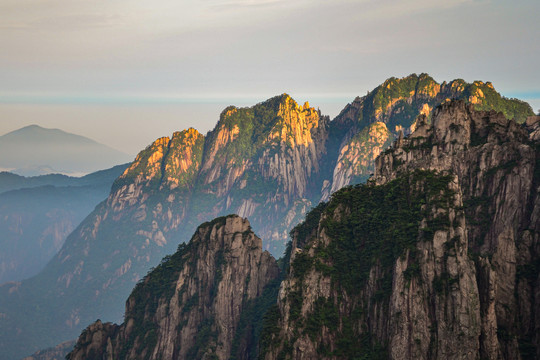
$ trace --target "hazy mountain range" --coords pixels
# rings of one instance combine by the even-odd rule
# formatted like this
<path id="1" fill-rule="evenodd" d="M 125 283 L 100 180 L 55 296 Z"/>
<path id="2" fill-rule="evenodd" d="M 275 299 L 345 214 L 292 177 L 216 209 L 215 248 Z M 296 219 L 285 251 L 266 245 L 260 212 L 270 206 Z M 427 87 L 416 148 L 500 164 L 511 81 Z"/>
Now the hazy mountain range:
<path id="1" fill-rule="evenodd" d="M 73 175 L 87 174 L 131 161 L 132 157 L 112 148 L 94 141 L 85 137 L 65 132 L 58 129 L 48 129 L 35 125 L 31 125 L 0 136 L 0 169 L 26 176 L 33 176 L 54 173 Z"/>
<path id="2" fill-rule="evenodd" d="M 115 179 L 127 168 L 128 164 L 124 164 L 105 170 L 100 171 L 78 178 L 55 174 L 36 177 L 26 177 L 4 172 L 0 173 L 0 249 L 0 284 L 9 281 L 17 281 L 34 275 L 39 272 L 61 247 L 65 239 L 94 207 L 107 196 Z"/>

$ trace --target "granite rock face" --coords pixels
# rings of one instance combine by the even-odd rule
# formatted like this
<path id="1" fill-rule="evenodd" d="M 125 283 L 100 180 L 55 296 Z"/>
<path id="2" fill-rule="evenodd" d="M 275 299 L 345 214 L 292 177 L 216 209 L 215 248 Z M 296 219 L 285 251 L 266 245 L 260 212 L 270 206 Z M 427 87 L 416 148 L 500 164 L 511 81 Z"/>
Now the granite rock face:
<path id="1" fill-rule="evenodd" d="M 300 106 L 286 93 L 249 108 L 229 107 L 222 112 L 220 119 L 214 130 L 207 134 L 202 167 L 199 176 L 200 185 L 195 196 L 200 198 L 210 206 L 194 213 L 198 221 L 202 221 L 221 215 L 232 213 L 249 218 L 253 226 L 265 241 L 267 249 L 277 256 L 281 255 L 284 249 L 289 228 L 303 216 L 312 203 L 319 201 L 323 175 L 323 166 L 327 152 L 326 145 L 328 136 L 329 118 L 307 104 Z"/>
<path id="2" fill-rule="evenodd" d="M 369 177 L 373 170 L 374 161 L 380 153 L 391 145 L 394 135 L 391 133 L 383 122 L 375 122 L 370 125 L 352 137 L 350 141 L 341 147 L 335 168 L 334 169 L 331 193 L 336 191 L 347 185 L 365 182 Z M 323 198 L 327 199 L 328 195 Z"/>
<path id="3" fill-rule="evenodd" d="M 477 272 L 476 278 L 480 296 L 480 309 L 482 316 L 482 333 L 480 339 L 480 355 L 489 358 L 519 358 L 519 354 L 539 356 L 538 309 L 540 308 L 538 267 L 540 244 L 539 144 L 535 131 L 538 122 L 530 122 L 523 127 L 495 112 L 475 112 L 471 105 L 459 102 L 444 105 L 433 114 L 433 126 L 426 125 L 425 119 L 419 119 L 419 129 L 399 145 L 377 160 L 376 182 L 382 183 L 413 166 L 455 174 L 463 200 L 467 220 L 466 227 L 469 243 L 468 250 L 474 259 Z"/>
<path id="4" fill-rule="evenodd" d="M 399 136 L 394 146 L 377 158 L 374 178 L 366 185 L 336 192 L 328 204 L 322 204 L 306 217 L 306 221 L 295 229 L 290 258 L 290 270 L 280 289 L 276 331 L 266 335 L 266 359 L 277 358 L 310 359 L 321 353 L 323 358 L 336 359 L 358 354 L 395 359 L 500 358 L 511 359 L 540 357 L 539 308 L 540 264 L 540 150 L 536 133 L 539 121 L 532 119 L 522 126 L 496 112 L 475 111 L 473 105 L 454 101 L 435 108 L 429 125 L 424 115 L 415 122 L 415 131 L 408 137 Z"/>
<path id="5" fill-rule="evenodd" d="M 126 303 L 125 322 L 119 325 L 98 321 L 88 327 L 81 335 L 73 352 L 67 358 L 72 360 L 93 358 L 108 359 L 137 359 L 141 358 L 156 359 L 179 359 L 208 358 L 229 359 L 240 319 L 246 305 L 262 295 L 266 286 L 278 277 L 279 272 L 275 259 L 267 252 L 262 250 L 262 242 L 252 231 L 248 221 L 238 216 L 229 216 L 201 225 L 187 245 L 182 245 L 177 253 L 164 259 L 160 265 L 146 276 L 136 287 Z M 237 353 L 243 353 L 242 343 L 233 350 Z"/>

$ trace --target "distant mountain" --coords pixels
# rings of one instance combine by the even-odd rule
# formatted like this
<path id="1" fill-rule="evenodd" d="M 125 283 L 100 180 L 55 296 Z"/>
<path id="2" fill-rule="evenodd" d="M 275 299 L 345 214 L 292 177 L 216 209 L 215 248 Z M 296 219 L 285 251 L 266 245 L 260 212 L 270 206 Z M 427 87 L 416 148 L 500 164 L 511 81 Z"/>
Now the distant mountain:
<path id="1" fill-rule="evenodd" d="M 97 318 L 120 321 L 123 311 L 123 303 L 137 281 L 166 254 L 173 252 L 180 242 L 187 240 L 198 224 L 219 216 L 235 213 L 250 220 L 251 225 L 263 241 L 263 248 L 278 256 L 283 253 L 289 232 L 310 209 L 342 186 L 361 181 L 369 176 L 376 158 L 401 131 L 412 131 L 417 114 L 424 113 L 429 117 L 434 106 L 455 98 L 463 99 L 477 106 L 517 106 L 518 118 L 525 118 L 533 112 L 526 103 L 501 97 L 498 93 L 481 90 L 484 97 L 474 95 L 470 90 L 481 85 L 465 84 L 457 80 L 443 86 L 436 83 L 427 74 L 413 75 L 401 79 L 392 78 L 364 97 L 356 99 L 333 121 L 308 104 L 300 105 L 285 93 L 251 107 L 239 108 L 232 106 L 222 112 L 214 130 L 204 135 L 191 128 L 159 139 L 138 154 L 132 165 L 115 181 L 108 199 L 100 204 L 68 237 L 63 247 L 40 274 L 19 284 L 0 286 L 0 312 L 7 315 L 0 318 L 0 350 L 7 360 L 73 338 L 84 326 Z"/>
<path id="2" fill-rule="evenodd" d="M 41 175 L 49 173 L 80 174 L 85 174 L 131 161 L 131 156 L 85 137 L 65 132 L 58 129 L 48 129 L 35 125 L 31 125 L 0 136 L 0 168 L 22 175 L 28 176 Z"/>
<path id="3" fill-rule="evenodd" d="M 62 175 L 50 175 L 28 178 L 9 173 L 0 173 L 0 249 L 0 284 L 9 281 L 17 281 L 37 274 L 62 246 L 66 237 L 94 208 L 101 201 L 105 199 L 110 190 L 113 181 L 126 169 L 129 164 L 124 164 L 79 178 L 70 177 Z M 2 192 L 4 190 L 13 188 L 19 189 Z"/>
<path id="4" fill-rule="evenodd" d="M 48 185 L 52 185 L 56 187 L 69 186 L 81 186 L 101 184 L 111 184 L 117 177 L 121 175 L 126 168 L 131 164 L 126 162 L 125 164 L 117 165 L 111 168 L 97 171 L 81 177 L 77 177 L 60 174 L 51 174 L 27 177 L 5 171 L 0 172 L 0 193 L 18 189 L 38 187 Z"/>
<path id="5" fill-rule="evenodd" d="M 66 356 L 73 348 L 75 344 L 75 341 L 67 341 L 54 347 L 38 351 L 30 356 L 24 358 L 23 360 L 64 360 Z"/>

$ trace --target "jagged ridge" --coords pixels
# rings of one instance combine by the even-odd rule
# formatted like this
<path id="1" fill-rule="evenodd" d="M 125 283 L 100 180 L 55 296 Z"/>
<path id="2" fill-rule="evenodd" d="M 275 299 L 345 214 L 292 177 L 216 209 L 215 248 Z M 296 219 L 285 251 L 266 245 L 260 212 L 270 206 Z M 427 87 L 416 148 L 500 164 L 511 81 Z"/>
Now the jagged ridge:
<path id="1" fill-rule="evenodd" d="M 463 100 L 474 105 L 475 110 L 493 110 L 501 112 L 507 117 L 521 123 L 534 114 L 530 105 L 517 99 L 506 99 L 498 93 L 490 82 L 475 81 L 469 84 L 460 78 L 447 83 L 439 84 L 427 74 L 412 75 L 400 79 L 392 77 L 363 97 L 357 97 L 352 103 L 347 105 L 332 123 L 336 131 L 344 134 L 340 139 L 339 154 L 332 181 L 331 192 L 335 192 L 343 186 L 366 179 L 374 171 L 374 161 L 380 152 L 388 147 L 392 140 L 396 138 L 402 130 L 406 135 L 415 130 L 415 119 L 421 114 L 426 115 L 429 121 L 433 109 L 443 103 L 455 99 Z M 363 152 L 364 157 L 354 157 L 355 152 L 349 150 L 363 147 L 364 140 L 356 135 L 368 128 L 371 133 L 373 126 L 378 123 L 377 128 L 383 126 L 387 128 L 379 135 L 370 150 Z M 328 199 L 329 192 L 323 199 Z"/>

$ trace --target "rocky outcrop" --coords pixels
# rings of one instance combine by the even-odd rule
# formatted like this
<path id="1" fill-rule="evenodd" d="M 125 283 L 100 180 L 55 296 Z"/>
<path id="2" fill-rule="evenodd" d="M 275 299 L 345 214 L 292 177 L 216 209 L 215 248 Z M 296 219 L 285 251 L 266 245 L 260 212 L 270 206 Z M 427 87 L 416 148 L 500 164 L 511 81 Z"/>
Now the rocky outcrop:
<path id="1" fill-rule="evenodd" d="M 138 154 L 131 166 L 117 179 L 113 187 L 113 192 L 117 192 L 119 199 L 129 198 L 134 199 L 125 194 L 135 195 L 149 188 L 172 190 L 180 186 L 190 189 L 194 187 L 196 178 L 200 168 L 203 152 L 204 136 L 191 128 L 180 132 L 175 132 L 171 138 L 166 137 L 160 138 Z"/>
<path id="2" fill-rule="evenodd" d="M 334 170 L 332 186 L 330 193 L 334 192 L 349 184 L 361 183 L 365 182 L 374 169 L 374 161 L 379 154 L 384 150 L 389 147 L 393 139 L 393 135 L 389 131 L 383 122 L 375 122 L 358 133 L 346 144 L 341 148 L 337 162 Z M 323 196 L 324 201 L 328 199 L 328 196 Z"/>
<path id="3" fill-rule="evenodd" d="M 426 125 L 425 119 L 419 119 L 420 124 L 416 132 L 394 149 L 378 159 L 375 182 L 384 183 L 404 171 L 417 167 L 456 174 L 467 217 L 467 232 L 469 240 L 469 251 L 475 260 L 482 318 L 481 356 L 492 358 L 516 358 L 521 351 L 523 357 L 539 354 L 538 331 L 535 321 L 540 303 L 537 295 L 539 282 L 538 274 L 540 221 L 539 172 L 539 145 L 535 135 L 533 121 L 527 124 L 531 132 L 505 117 L 502 113 L 474 111 L 471 105 L 460 102 L 441 106 L 433 115 L 433 126 Z"/>
<path id="4" fill-rule="evenodd" d="M 267 241 L 267 249 L 276 254 L 282 254 L 290 227 L 282 222 L 284 215 L 295 209 L 294 204 L 299 201 L 308 202 L 319 201 L 323 159 L 326 154 L 326 145 L 329 119 L 307 104 L 300 106 L 286 93 L 249 108 L 241 108 L 229 107 L 222 112 L 219 122 L 214 130 L 208 134 L 205 154 L 199 178 L 202 185 L 198 188 L 201 198 L 214 200 L 211 208 L 199 215 L 198 220 L 204 220 L 204 216 L 215 216 L 233 212 L 249 217 L 251 222 L 263 239 Z M 301 217 L 306 213 L 297 213 L 295 217 Z"/>
<path id="5" fill-rule="evenodd" d="M 119 325 L 98 321 L 88 327 L 81 335 L 73 352 L 67 358 L 72 360 L 93 358 L 112 359 L 120 358 L 125 359 L 183 359 L 206 358 L 229 359 L 233 352 L 233 347 L 241 316 L 247 305 L 263 295 L 265 287 L 278 277 L 279 271 L 276 262 L 268 252 L 262 250 L 262 241 L 252 232 L 248 220 L 235 216 L 229 216 L 201 225 L 187 245 L 181 245 L 177 253 L 166 258 L 136 286 L 126 304 L 125 322 Z M 234 351 L 240 353 L 244 351 L 242 344 L 235 346 Z"/>
<path id="6" fill-rule="evenodd" d="M 455 358 L 537 358 L 540 354 L 538 320 L 540 273 L 540 212 L 539 143 L 535 139 L 538 122 L 532 119 L 522 126 L 498 113 L 477 111 L 465 102 L 449 102 L 435 109 L 429 125 L 426 115 L 420 117 L 411 136 L 400 139 L 377 159 L 374 178 L 368 185 L 344 189 L 335 193 L 328 204 L 322 204 L 308 215 L 305 222 L 295 228 L 290 257 L 290 273 L 281 285 L 273 330 L 264 335 L 265 359 L 277 357 L 303 359 L 321 357 L 335 359 L 361 355 L 365 357 L 440 359 Z"/>
<path id="7" fill-rule="evenodd" d="M 418 115 L 425 115 L 430 122 L 433 109 L 442 103 L 455 99 L 463 100 L 474 105 L 475 110 L 494 110 L 502 112 L 506 118 L 515 119 L 520 123 L 525 122 L 528 116 L 535 115 L 527 103 L 514 99 L 507 99 L 498 94 L 490 82 L 475 81 L 471 84 L 459 79 L 439 84 L 427 74 L 413 75 L 402 78 L 390 78 L 365 96 L 357 98 L 343 110 L 333 122 L 332 126 L 339 129 L 344 135 L 339 146 L 339 155 L 332 180 L 332 192 L 346 185 L 360 182 L 366 179 L 373 173 L 374 163 L 378 153 L 371 151 L 371 146 L 361 151 L 362 143 L 357 137 L 378 122 L 384 124 L 391 135 L 380 138 L 374 145 L 375 149 L 386 149 L 391 143 L 386 138 L 398 138 L 400 131 L 407 135 L 415 130 L 415 121 Z M 358 149 L 365 165 L 360 166 L 347 156 L 351 149 Z M 322 200 L 327 200 L 329 196 L 325 196 Z"/>

